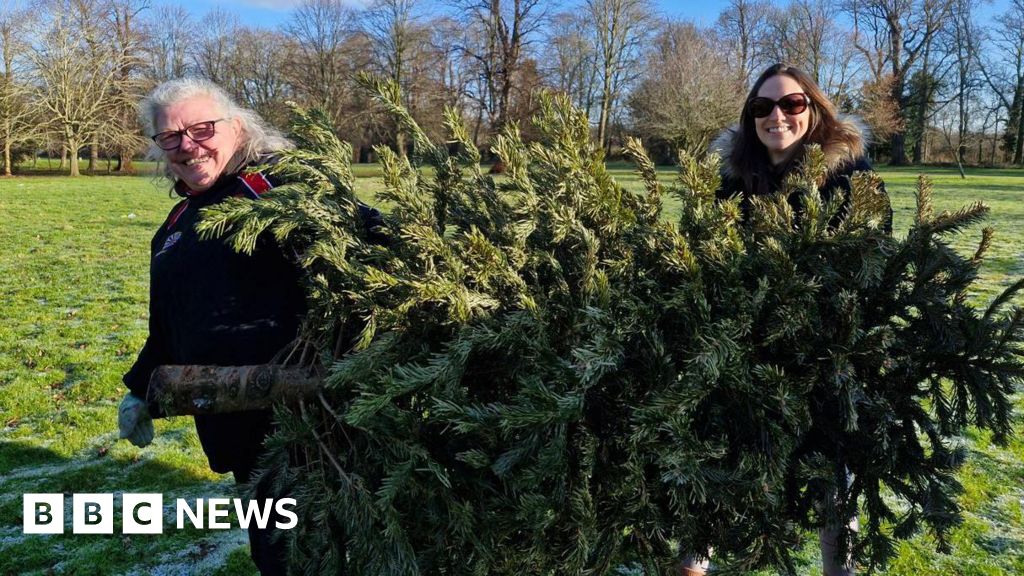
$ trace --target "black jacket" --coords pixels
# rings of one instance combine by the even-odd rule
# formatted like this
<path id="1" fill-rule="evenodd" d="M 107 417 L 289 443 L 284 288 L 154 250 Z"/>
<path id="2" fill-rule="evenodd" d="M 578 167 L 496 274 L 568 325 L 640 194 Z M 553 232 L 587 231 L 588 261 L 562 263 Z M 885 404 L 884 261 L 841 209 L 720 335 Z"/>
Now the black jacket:
<path id="1" fill-rule="evenodd" d="M 306 306 L 298 268 L 271 238 L 261 239 L 252 255 L 238 253 L 220 239 L 200 241 L 195 229 L 200 209 L 236 195 L 256 200 L 274 184 L 259 172 L 224 175 L 209 190 L 196 195 L 180 188 L 176 190 L 186 197 L 173 208 L 151 243 L 149 335 L 140 355 L 123 380 L 134 395 L 145 399 L 151 373 L 158 365 L 246 365 L 266 363 L 295 338 Z M 269 410 L 195 416 L 197 431 L 212 470 L 224 472 L 252 466 L 272 425 Z M 366 206 L 360 209 L 368 227 L 379 222 L 380 214 Z M 151 415 L 160 417 L 157 406 L 150 404 Z"/>
<path id="2" fill-rule="evenodd" d="M 838 189 L 844 193 L 844 203 L 830 225 L 836 226 L 849 208 L 852 185 L 851 177 L 857 172 L 874 170 L 864 155 L 864 139 L 862 135 L 864 128 L 854 121 L 849 119 L 841 121 L 841 129 L 834 141 L 822 144 L 826 171 L 824 182 L 820 183 L 819 190 L 823 202 L 828 203 Z M 755 190 L 747 190 L 741 174 L 747 169 L 739 153 L 739 127 L 733 127 L 719 136 L 712 145 L 712 151 L 718 152 L 722 159 L 721 184 L 716 194 L 717 199 L 724 200 L 738 194 L 742 195 L 741 210 L 745 218 L 749 215 L 751 197 L 757 194 L 756 190 L 762 187 L 755 185 Z M 769 193 L 780 189 L 785 174 L 774 172 L 760 175 Z M 797 215 L 802 212 L 802 201 L 800 193 L 793 193 L 787 200 Z M 891 234 L 892 228 L 892 213 L 891 209 L 884 229 Z M 886 196 L 885 184 L 880 184 L 878 192 Z"/>
<path id="3" fill-rule="evenodd" d="M 828 203 L 833 197 L 837 190 L 843 191 L 844 199 L 839 211 L 830 224 L 836 227 L 848 210 L 850 203 L 852 183 L 851 178 L 855 172 L 868 171 L 874 170 L 865 158 L 860 157 L 829 172 L 823 185 L 819 186 L 819 192 L 823 202 Z M 737 194 L 742 195 L 741 210 L 745 218 L 749 215 L 751 195 L 746 193 L 743 180 L 730 174 L 723 173 L 721 186 L 716 193 L 717 200 L 725 200 Z M 802 201 L 800 193 L 794 193 L 787 199 L 796 214 L 802 213 Z M 772 182 L 771 189 L 776 190 L 781 185 L 781 175 L 770 175 L 771 179 L 780 181 Z M 892 221 L 891 209 L 886 225 L 886 231 L 891 233 Z M 880 193 L 887 194 L 883 182 L 878 189 Z"/>

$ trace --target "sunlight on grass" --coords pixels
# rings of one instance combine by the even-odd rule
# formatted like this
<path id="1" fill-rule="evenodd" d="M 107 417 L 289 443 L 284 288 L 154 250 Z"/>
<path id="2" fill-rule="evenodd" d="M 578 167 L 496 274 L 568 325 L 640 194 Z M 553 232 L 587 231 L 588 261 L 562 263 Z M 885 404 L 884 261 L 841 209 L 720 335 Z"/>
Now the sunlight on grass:
<path id="1" fill-rule="evenodd" d="M 175 201 L 154 177 L 85 176 L 77 179 L 35 176 L 0 180 L 0 290 L 5 320 L 0 325 L 0 518 L 0 573 L 46 574 L 88 566 L 90 574 L 173 573 L 182 566 L 201 567 L 204 574 L 239 575 L 253 573 L 243 534 L 168 530 L 163 537 L 121 537 L 25 536 L 21 534 L 21 493 L 53 491 L 72 492 L 164 492 L 166 501 L 178 496 L 232 495 L 231 478 L 209 472 L 190 419 L 180 418 L 157 422 L 157 440 L 144 451 L 116 440 L 116 406 L 124 391 L 120 378 L 133 361 L 146 335 L 149 241 Z M 953 533 L 951 554 L 939 554 L 927 534 L 904 543 L 887 573 L 895 575 L 947 574 L 1024 575 L 1024 443 L 1019 412 L 1015 438 L 1005 447 L 994 446 L 987 434 L 973 433 L 962 439 L 973 454 L 960 476 L 966 522 Z M 953 169 L 927 169 L 934 176 L 936 210 L 954 209 L 978 199 L 993 208 L 989 224 L 997 231 L 974 301 L 983 303 L 1024 272 L 1024 175 L 1020 170 L 972 170 L 965 181 Z M 894 204 L 896 235 L 905 233 L 913 217 L 917 169 L 881 170 Z M 357 194 L 370 204 L 381 187 L 378 166 L 358 167 Z M 611 172 L 628 190 L 641 191 L 640 181 L 628 165 L 615 164 Z M 800 558 L 802 574 L 817 573 L 817 542 L 812 537 Z M 981 230 L 972 230 L 955 238 L 956 249 L 973 253 Z M 659 171 L 666 184 L 676 177 L 674 168 Z M 678 209 L 672 198 L 665 199 L 667 218 Z"/>

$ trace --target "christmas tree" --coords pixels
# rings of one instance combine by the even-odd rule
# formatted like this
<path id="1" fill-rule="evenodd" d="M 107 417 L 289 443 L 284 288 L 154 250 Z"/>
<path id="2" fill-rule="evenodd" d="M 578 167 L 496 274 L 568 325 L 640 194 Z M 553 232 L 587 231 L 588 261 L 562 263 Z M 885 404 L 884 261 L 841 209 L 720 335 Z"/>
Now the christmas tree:
<path id="1" fill-rule="evenodd" d="M 323 388 L 296 406 L 277 406 L 279 425 L 261 482 L 297 499 L 301 525 L 288 533 L 293 567 L 309 574 L 606 574 L 625 562 L 638 562 L 647 574 L 668 574 L 682 551 L 715 550 L 716 563 L 729 570 L 772 566 L 792 571 L 791 553 L 810 528 L 843 524 L 858 511 L 866 521 L 861 533 L 842 535 L 864 565 L 884 564 L 896 541 L 924 527 L 942 539 L 958 520 L 956 471 L 964 457 L 954 438 L 969 424 L 989 429 L 1001 440 L 1009 432 L 1010 396 L 1021 374 L 1022 314 L 1010 301 L 1023 284 L 1016 282 L 984 310 L 966 302 L 993 232 L 986 229 L 976 255 L 960 256 L 946 239 L 985 217 L 984 205 L 934 215 L 927 181 L 919 184 L 917 219 L 904 239 L 883 231 L 890 209 L 872 174 L 857 175 L 842 223 L 830 227 L 842 198 L 824 204 L 815 183 L 823 165 L 820 150 L 810 150 L 802 175 L 788 180 L 786 193 L 803 194 L 805 211 L 795 215 L 783 195 L 755 200 L 748 221 L 742 223 L 738 199 L 717 203 L 718 161 L 682 154 L 679 180 L 664 188 L 638 141 L 626 145 L 646 188 L 640 194 L 625 189 L 608 174 L 601 150 L 591 143 L 587 118 L 561 97 L 546 96 L 535 120 L 539 141 L 525 144 L 512 124 L 492 144 L 507 170 L 500 179 L 488 176 L 456 110 L 446 112 L 449 143 L 431 143 L 402 106 L 394 85 L 363 78 L 414 142 L 410 160 L 380 146 L 388 243 L 374 242 L 359 219 L 348 145 L 338 141 L 323 114 L 294 109 L 293 137 L 298 146 L 270 169 L 286 182 L 259 202 L 231 201 L 207 209 L 199 229 L 208 236 L 223 236 L 244 252 L 266 233 L 295 253 L 303 267 L 310 310 L 300 340 L 280 361 L 323 378 Z M 666 193 L 681 201 L 679 218 L 668 219 L 661 208 Z"/>

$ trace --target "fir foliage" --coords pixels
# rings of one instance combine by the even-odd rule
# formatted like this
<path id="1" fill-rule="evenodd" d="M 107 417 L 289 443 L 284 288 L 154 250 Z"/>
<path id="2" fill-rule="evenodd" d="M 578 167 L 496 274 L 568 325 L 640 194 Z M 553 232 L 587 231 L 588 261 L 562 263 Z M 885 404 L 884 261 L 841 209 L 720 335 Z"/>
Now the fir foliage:
<path id="1" fill-rule="evenodd" d="M 741 223 L 738 199 L 717 203 L 718 160 L 681 154 L 679 181 L 664 188 L 638 141 L 627 143 L 646 190 L 630 193 L 608 175 L 600 148 L 591 144 L 587 118 L 561 97 L 545 96 L 535 121 L 539 141 L 524 144 L 514 123 L 498 136 L 492 148 L 508 169 L 501 179 L 486 175 L 456 111 L 445 113 L 451 141 L 432 144 L 404 109 L 393 85 L 363 77 L 414 143 L 411 160 L 378 148 L 384 173 L 388 245 L 373 244 L 359 221 L 347 146 L 337 140 L 323 115 L 295 108 L 293 130 L 298 146 L 269 169 L 293 183 L 270 191 L 262 202 L 232 201 L 207 209 L 200 229 L 248 251 L 267 233 L 294 250 L 305 270 L 310 311 L 303 335 L 328 383 L 316 402 L 277 411 L 281 422 L 262 481 L 297 498 L 301 525 L 290 533 L 293 566 L 304 574 L 604 574 L 633 561 L 648 574 L 668 574 L 682 551 L 715 550 L 716 563 L 728 570 L 772 566 L 791 571 L 791 553 L 809 528 L 842 524 L 859 510 L 866 523 L 850 543 L 864 564 L 883 565 L 897 540 L 925 528 L 942 539 L 959 519 L 955 473 L 965 456 L 954 440 L 968 424 L 990 429 L 1001 440 L 1008 432 L 1013 388 L 1023 372 L 1020 356 L 1024 314 L 1010 302 L 1023 283 L 1016 283 L 983 311 L 966 302 L 992 233 L 989 229 L 972 257 L 957 255 L 946 239 L 985 218 L 981 204 L 935 216 L 926 180 L 919 187 L 917 220 L 904 239 L 883 232 L 890 208 L 871 173 L 855 176 L 849 213 L 837 215 L 842 202 L 823 203 L 813 177 L 793 178 L 786 187 L 804 195 L 805 212 L 795 215 L 783 195 L 754 200 L 749 222 Z M 679 220 L 667 221 L 660 209 L 665 192 L 682 200 Z M 810 152 L 805 174 L 821 172 L 821 151 Z"/>

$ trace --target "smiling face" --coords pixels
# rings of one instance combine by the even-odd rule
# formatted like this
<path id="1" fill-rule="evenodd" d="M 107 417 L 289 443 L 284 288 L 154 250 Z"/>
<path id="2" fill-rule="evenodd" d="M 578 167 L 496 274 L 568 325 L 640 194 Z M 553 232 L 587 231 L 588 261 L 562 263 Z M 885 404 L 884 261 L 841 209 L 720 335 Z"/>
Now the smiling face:
<path id="1" fill-rule="evenodd" d="M 791 115 L 785 113 L 776 105 L 766 117 L 754 119 L 757 136 L 767 150 L 771 162 L 775 165 L 781 164 L 793 156 L 808 130 L 811 115 L 810 106 L 799 114 Z M 793 78 L 784 74 L 776 74 L 765 81 L 757 92 L 757 96 L 777 100 L 788 94 L 803 93 L 805 89 Z"/>
<path id="2" fill-rule="evenodd" d="M 214 136 L 199 143 L 186 136 L 182 137 L 181 145 L 177 149 L 163 151 L 171 172 L 193 191 L 202 192 L 208 190 L 224 172 L 241 144 L 241 123 L 236 119 L 226 119 L 216 123 Z M 155 133 L 182 130 L 195 124 L 222 118 L 224 113 L 212 98 L 198 94 L 157 110 L 154 120 Z"/>

